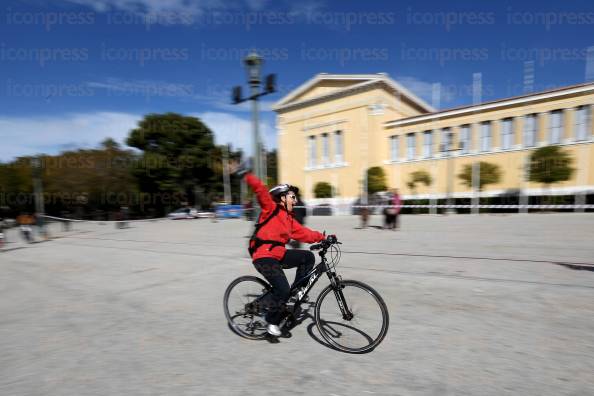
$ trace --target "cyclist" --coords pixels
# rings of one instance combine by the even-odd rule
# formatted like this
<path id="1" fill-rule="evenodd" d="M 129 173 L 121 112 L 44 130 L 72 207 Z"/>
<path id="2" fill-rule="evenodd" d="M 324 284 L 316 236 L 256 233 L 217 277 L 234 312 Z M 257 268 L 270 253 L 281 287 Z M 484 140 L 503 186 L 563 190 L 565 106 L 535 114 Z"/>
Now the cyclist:
<path id="1" fill-rule="evenodd" d="M 245 178 L 246 182 L 255 193 L 261 208 L 261 212 L 254 232 L 250 241 L 249 251 L 252 258 L 254 267 L 261 273 L 272 286 L 271 300 L 268 305 L 269 309 L 266 317 L 268 333 L 274 336 L 281 336 L 279 325 L 285 313 L 285 305 L 290 295 L 290 287 L 283 269 L 298 267 L 294 283 L 312 270 L 315 263 L 315 256 L 311 251 L 298 249 L 286 250 L 285 245 L 291 239 L 307 243 L 315 243 L 326 239 L 324 234 L 305 227 L 294 219 L 293 207 L 297 202 L 298 188 L 287 184 L 279 184 L 268 191 L 264 185 L 256 176 L 251 173 L 246 164 L 239 165 L 233 162 L 230 167 L 232 173 Z"/>

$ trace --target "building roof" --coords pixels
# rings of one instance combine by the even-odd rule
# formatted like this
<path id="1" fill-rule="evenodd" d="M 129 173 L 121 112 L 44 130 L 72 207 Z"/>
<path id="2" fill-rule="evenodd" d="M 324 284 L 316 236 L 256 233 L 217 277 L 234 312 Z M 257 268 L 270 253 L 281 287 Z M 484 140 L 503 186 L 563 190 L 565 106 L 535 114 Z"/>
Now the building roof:
<path id="1" fill-rule="evenodd" d="M 434 112 L 435 109 L 410 91 L 389 77 L 386 73 L 370 74 L 332 74 L 320 73 L 297 88 L 288 94 L 272 106 L 273 110 L 278 112 L 289 108 L 298 107 L 333 98 L 350 94 L 362 89 L 368 88 L 373 85 L 382 84 L 406 98 L 411 102 L 421 109 L 428 112 Z M 354 83 L 345 87 L 338 88 L 331 92 L 306 99 L 299 100 L 298 97 L 325 81 L 354 81 Z"/>
<path id="2" fill-rule="evenodd" d="M 488 110 L 492 110 L 503 107 L 523 104 L 580 93 L 587 93 L 594 92 L 594 82 L 588 82 L 579 84 L 533 93 L 507 98 L 500 99 L 473 105 L 464 106 L 438 111 L 428 114 L 419 115 L 386 122 L 384 125 L 387 127 L 401 126 L 437 119 L 463 115 Z"/>

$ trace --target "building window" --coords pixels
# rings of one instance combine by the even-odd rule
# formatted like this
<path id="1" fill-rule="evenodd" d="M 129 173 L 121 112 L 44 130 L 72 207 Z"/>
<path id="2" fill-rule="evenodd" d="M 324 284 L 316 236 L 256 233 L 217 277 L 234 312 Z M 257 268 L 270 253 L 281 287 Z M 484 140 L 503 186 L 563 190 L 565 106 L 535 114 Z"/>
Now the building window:
<path id="1" fill-rule="evenodd" d="M 490 120 L 485 122 L 481 123 L 481 150 L 482 152 L 486 152 L 491 150 L 491 124 Z"/>
<path id="2" fill-rule="evenodd" d="M 470 125 L 463 125 L 462 127 L 461 125 L 460 135 L 461 153 L 464 154 L 468 154 L 470 150 L 471 144 L 471 132 Z"/>
<path id="3" fill-rule="evenodd" d="M 407 135 L 407 159 L 409 160 L 413 160 L 415 159 L 416 151 L 416 144 L 415 133 L 410 133 L 408 134 Z"/>
<path id="4" fill-rule="evenodd" d="M 432 131 L 425 131 L 423 135 L 424 140 L 423 141 L 423 157 L 426 158 L 431 158 L 433 153 L 432 147 L 433 145 L 433 138 L 432 140 L 433 135 Z"/>
<path id="5" fill-rule="evenodd" d="M 398 161 L 399 149 L 399 143 L 398 136 L 394 135 L 390 137 L 390 160 L 393 161 Z"/>
<path id="6" fill-rule="evenodd" d="M 312 168 L 316 166 L 316 141 L 315 136 L 309 136 L 308 141 L 308 165 L 311 169 Z"/>
<path id="7" fill-rule="evenodd" d="M 441 132 L 441 138 L 440 151 L 448 150 L 452 147 L 453 141 L 453 135 L 451 131 L 451 128 L 443 128 Z"/>
<path id="8" fill-rule="evenodd" d="M 323 132 L 322 137 L 322 164 L 326 165 L 329 161 L 329 147 L 328 134 Z"/>
<path id="9" fill-rule="evenodd" d="M 563 134 L 563 110 L 555 110 L 550 113 L 549 141 L 550 144 L 557 144 L 561 143 L 561 141 Z"/>
<path id="10" fill-rule="evenodd" d="M 524 136 L 523 143 L 524 147 L 531 147 L 535 146 L 536 142 L 537 126 L 537 114 L 525 115 Z"/>
<path id="11" fill-rule="evenodd" d="M 336 131 L 334 135 L 335 142 L 334 149 L 334 162 L 338 164 L 342 163 L 343 161 L 343 136 L 342 131 Z"/>
<path id="12" fill-rule="evenodd" d="M 502 120 L 501 129 L 502 149 L 507 150 L 512 148 L 514 140 L 513 118 L 509 118 Z"/>
<path id="13" fill-rule="evenodd" d="M 588 104 L 584 106 L 580 106 L 576 108 L 575 121 L 575 139 L 579 141 L 588 139 L 590 133 L 591 123 L 591 108 Z"/>

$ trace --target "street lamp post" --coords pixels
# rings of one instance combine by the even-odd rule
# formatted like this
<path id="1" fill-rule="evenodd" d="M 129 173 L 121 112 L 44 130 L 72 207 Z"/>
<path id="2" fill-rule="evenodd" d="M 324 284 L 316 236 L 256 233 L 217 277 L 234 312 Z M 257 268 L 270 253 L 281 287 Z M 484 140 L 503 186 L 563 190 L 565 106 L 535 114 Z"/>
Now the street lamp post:
<path id="1" fill-rule="evenodd" d="M 261 71 L 264 59 L 254 52 L 248 55 L 244 60 L 244 64 L 246 68 L 248 81 L 250 88 L 250 96 L 243 98 L 241 86 L 234 86 L 232 93 L 232 100 L 233 104 L 238 104 L 247 101 L 252 101 L 252 137 L 253 147 L 254 173 L 261 179 L 264 173 L 263 170 L 265 165 L 262 158 L 262 144 L 259 132 L 259 110 L 258 99 L 262 96 L 276 92 L 276 74 L 270 74 L 266 76 L 264 90 L 260 89 L 262 81 L 261 76 Z"/>
<path id="2" fill-rule="evenodd" d="M 248 82 L 250 86 L 252 100 L 252 121 L 254 157 L 254 161 L 255 173 L 259 178 L 263 178 L 261 151 L 261 144 L 259 132 L 259 115 L 258 94 L 260 93 L 261 73 L 261 68 L 263 61 L 259 55 L 255 53 L 251 53 L 243 60 L 248 74 Z"/>
<path id="3" fill-rule="evenodd" d="M 44 204 L 43 194 L 42 175 L 42 163 L 41 158 L 37 157 L 33 157 L 31 160 L 32 173 L 33 185 L 35 201 L 35 208 L 37 224 L 42 235 L 46 236 L 46 230 L 44 224 L 44 220 L 43 216 L 45 211 Z"/>
<path id="4" fill-rule="evenodd" d="M 252 131 L 253 153 L 253 160 L 254 172 L 258 178 L 262 179 L 264 176 L 264 168 L 266 165 L 262 158 L 262 144 L 259 132 L 259 113 L 258 99 L 262 96 L 276 92 L 276 74 L 268 74 L 265 79 L 264 91 L 260 89 L 262 81 L 261 76 L 261 70 L 263 62 L 263 58 L 253 51 L 244 60 L 244 64 L 246 68 L 249 87 L 250 85 L 250 96 L 243 98 L 241 86 L 234 86 L 232 92 L 232 103 L 237 104 L 250 100 L 252 103 Z M 254 216 L 256 222 L 259 216 Z M 266 184 L 266 179 L 262 181 Z"/>

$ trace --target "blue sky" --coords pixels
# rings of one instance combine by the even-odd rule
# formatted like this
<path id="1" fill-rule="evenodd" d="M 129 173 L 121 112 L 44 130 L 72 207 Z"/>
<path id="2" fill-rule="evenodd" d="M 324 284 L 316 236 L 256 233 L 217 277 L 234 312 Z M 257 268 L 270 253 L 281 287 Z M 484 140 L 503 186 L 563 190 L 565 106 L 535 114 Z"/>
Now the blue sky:
<path id="1" fill-rule="evenodd" d="M 94 146 L 109 135 L 121 142 L 144 113 L 170 111 L 199 116 L 214 130 L 218 143 L 231 143 L 250 151 L 249 107 L 229 105 L 230 87 L 246 81 L 241 59 L 253 48 L 265 57 L 264 73 L 277 72 L 280 92 L 263 100 L 262 126 L 267 147 L 277 146 L 271 104 L 318 73 L 370 73 L 385 72 L 440 109 L 472 103 L 473 73 L 481 73 L 483 88 L 481 101 L 523 94 L 527 62 L 533 62 L 533 81 L 529 84 L 534 91 L 583 82 L 594 78 L 594 42 L 594 4 L 590 1 L 482 1 L 445 2 L 441 1 L 361 1 L 174 0 L 8 0 L 0 5 L 0 142 L 0 160 L 7 161 L 17 156 Z M 431 94 L 434 83 L 442 83 L 439 99 Z"/>

